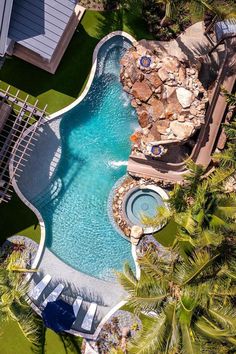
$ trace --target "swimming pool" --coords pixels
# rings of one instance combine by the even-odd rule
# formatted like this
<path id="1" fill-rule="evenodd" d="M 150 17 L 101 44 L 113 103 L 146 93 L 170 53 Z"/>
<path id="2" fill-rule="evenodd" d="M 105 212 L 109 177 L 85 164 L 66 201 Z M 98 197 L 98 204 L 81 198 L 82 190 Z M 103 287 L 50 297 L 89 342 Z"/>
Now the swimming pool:
<path id="1" fill-rule="evenodd" d="M 133 262 L 130 243 L 121 237 L 114 229 L 109 220 L 107 209 L 107 201 L 112 187 L 119 178 L 126 173 L 126 165 L 130 150 L 130 144 L 129 137 L 138 124 L 135 111 L 130 105 L 128 96 L 124 93 L 119 78 L 120 67 L 119 62 L 126 49 L 131 46 L 130 41 L 122 36 L 114 36 L 102 45 L 99 51 L 96 73 L 88 93 L 82 102 L 63 115 L 60 125 L 60 132 L 62 144 L 62 156 L 52 184 L 50 198 L 42 196 L 39 204 L 35 203 L 44 219 L 46 227 L 46 246 L 66 263 L 83 272 L 102 279 L 112 279 L 113 269 L 121 270 L 125 260 Z"/>
<path id="2" fill-rule="evenodd" d="M 164 206 L 164 202 L 160 195 L 155 191 L 151 189 L 147 188 L 139 189 L 141 188 L 136 188 L 131 191 L 127 199 L 125 207 L 126 214 L 130 222 L 134 225 L 138 225 L 144 227 L 146 226 L 142 221 L 143 216 L 148 216 L 146 217 L 155 218 L 157 211 L 157 207 Z"/>

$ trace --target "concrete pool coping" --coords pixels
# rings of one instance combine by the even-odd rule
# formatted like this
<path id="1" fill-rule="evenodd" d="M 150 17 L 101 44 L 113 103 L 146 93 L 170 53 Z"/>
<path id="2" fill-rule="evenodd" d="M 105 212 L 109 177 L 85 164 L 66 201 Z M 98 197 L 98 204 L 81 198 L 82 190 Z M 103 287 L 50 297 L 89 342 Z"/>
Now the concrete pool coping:
<path id="1" fill-rule="evenodd" d="M 168 203 L 164 201 L 169 199 L 169 197 L 166 191 L 162 188 L 158 186 L 151 184 L 143 184 L 139 186 L 135 186 L 128 191 L 124 198 L 122 206 L 122 212 L 124 217 L 125 217 L 127 224 L 131 227 L 134 225 L 129 219 L 126 212 L 126 208 L 128 200 L 132 195 L 135 192 L 139 190 L 143 190 L 147 189 L 151 190 L 155 192 L 161 197 L 163 201 L 163 205 L 167 208 L 168 208 Z M 154 227 L 147 227 L 143 228 L 144 235 L 145 234 L 151 234 L 158 231 L 166 225 L 161 224 L 157 227 L 153 228 Z"/>
<path id="2" fill-rule="evenodd" d="M 88 81 L 83 92 L 73 103 L 49 116 L 47 119 L 46 124 L 50 124 L 53 119 L 60 119 L 60 116 L 79 104 L 85 97 L 89 90 L 94 78 L 97 66 L 97 59 L 98 53 L 103 44 L 113 37 L 118 36 L 122 36 L 128 39 L 132 44 L 136 41 L 133 37 L 125 32 L 121 31 L 112 32 L 103 38 L 96 46 L 94 50 L 93 55 L 92 66 Z M 10 176 L 13 176 L 12 180 L 12 184 L 17 194 L 24 204 L 30 208 L 34 212 L 37 217 L 39 221 L 40 229 L 41 233 L 39 245 L 37 253 L 35 258 L 32 264 L 32 268 L 36 268 L 42 263 L 44 255 L 45 250 L 46 232 L 45 224 L 41 214 L 37 208 L 27 199 L 21 191 L 13 175 L 14 161 L 14 153 L 11 157 L 9 166 Z M 69 333 L 91 339 L 95 340 L 97 337 L 103 325 L 113 313 L 126 303 L 126 301 L 121 301 L 110 309 L 110 310 L 102 319 L 93 334 L 89 334 L 77 331 L 72 330 L 68 331 Z M 136 247 L 132 245 L 131 248 L 131 252 L 134 259 L 136 270 L 136 275 L 138 279 L 140 275 L 138 263 L 137 265 Z M 36 127 L 33 125 L 26 130 L 21 138 L 22 139 L 26 138 L 30 131 Z M 32 306 L 37 313 L 41 314 L 41 312 L 37 306 L 34 303 Z M 30 274 L 26 279 L 32 284 L 33 274 Z M 74 272 L 78 272 L 76 269 L 72 268 Z M 60 261 L 66 265 L 67 266 L 64 262 Z M 54 175 L 56 171 L 55 168 Z M 55 257 L 59 259 L 56 255 Z M 50 274 L 50 271 L 47 272 Z"/>

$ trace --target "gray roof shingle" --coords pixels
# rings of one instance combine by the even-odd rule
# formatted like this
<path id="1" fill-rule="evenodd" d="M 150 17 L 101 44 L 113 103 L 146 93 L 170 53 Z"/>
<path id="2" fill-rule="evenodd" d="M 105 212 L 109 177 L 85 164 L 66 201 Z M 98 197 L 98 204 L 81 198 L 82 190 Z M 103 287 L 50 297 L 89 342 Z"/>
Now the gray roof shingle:
<path id="1" fill-rule="evenodd" d="M 39 54 L 46 59 L 50 61 L 54 51 L 67 25 L 77 3 L 77 0 L 14 0 L 9 31 L 9 37 L 25 47 Z"/>

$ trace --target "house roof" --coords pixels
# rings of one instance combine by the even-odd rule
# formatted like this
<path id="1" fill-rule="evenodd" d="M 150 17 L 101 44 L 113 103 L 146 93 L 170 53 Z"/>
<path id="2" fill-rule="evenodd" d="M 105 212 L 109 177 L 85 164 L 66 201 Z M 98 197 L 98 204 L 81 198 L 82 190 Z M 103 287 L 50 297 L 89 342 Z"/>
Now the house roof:
<path id="1" fill-rule="evenodd" d="M 74 9 L 77 3 L 77 0 L 14 0 L 8 37 L 25 47 L 37 53 L 49 61 L 50 60 L 63 33 L 74 11 Z"/>
<path id="2" fill-rule="evenodd" d="M 5 53 L 6 49 L 8 32 L 10 20 L 11 12 L 12 8 L 13 0 L 1 0 L 0 3 L 0 56 L 3 56 Z"/>

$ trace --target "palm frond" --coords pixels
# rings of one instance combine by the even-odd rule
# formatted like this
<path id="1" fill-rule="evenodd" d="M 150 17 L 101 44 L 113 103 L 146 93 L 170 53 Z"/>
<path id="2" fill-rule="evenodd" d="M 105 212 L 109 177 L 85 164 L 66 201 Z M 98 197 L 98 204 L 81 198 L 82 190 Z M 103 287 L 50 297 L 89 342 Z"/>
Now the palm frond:
<path id="1" fill-rule="evenodd" d="M 131 268 L 127 262 L 124 265 L 123 272 L 116 272 L 116 273 L 118 280 L 125 290 L 132 296 L 135 291 L 137 284 L 137 280 Z"/>
<path id="2" fill-rule="evenodd" d="M 235 93 L 231 93 L 227 91 L 223 86 L 221 89 L 221 90 L 226 98 L 226 100 L 228 104 L 233 106 L 236 105 L 236 95 Z"/>
<path id="3" fill-rule="evenodd" d="M 197 251 L 190 256 L 192 257 L 189 257 L 187 262 L 183 262 L 178 265 L 177 264 L 175 275 L 175 281 L 182 286 L 186 285 L 190 283 L 195 279 L 210 266 L 213 262 L 220 255 L 218 252 L 217 254 L 213 256 L 208 252 L 204 250 L 200 251 Z"/>
<path id="4" fill-rule="evenodd" d="M 198 354 L 200 353 L 200 349 L 198 344 L 193 340 L 193 336 L 189 327 L 185 324 L 181 324 L 181 328 L 182 340 L 182 353 L 185 354 Z"/>
<path id="5" fill-rule="evenodd" d="M 226 135 L 229 140 L 235 140 L 236 138 L 236 122 L 230 122 L 232 123 L 223 124 L 223 127 Z"/>
<path id="6" fill-rule="evenodd" d="M 219 190 L 225 181 L 234 173 L 234 169 L 232 168 L 227 169 L 217 168 L 215 171 L 210 174 L 207 178 L 207 180 L 212 191 L 213 188 L 217 190 Z"/>
<path id="7" fill-rule="evenodd" d="M 203 177 L 205 170 L 206 169 L 202 166 L 197 164 L 192 160 L 188 160 L 186 163 L 187 169 L 188 167 L 189 172 L 185 177 L 185 178 L 188 183 L 188 184 L 186 187 L 190 192 L 194 194 L 199 183 L 199 180 Z"/>
<path id="8" fill-rule="evenodd" d="M 221 168 L 231 169 L 235 169 L 236 167 L 236 149 L 232 145 L 228 144 L 229 147 L 223 151 L 222 151 L 219 153 L 217 153 L 213 154 L 213 160 L 220 163 Z"/>
<path id="9" fill-rule="evenodd" d="M 199 332 L 206 337 L 210 339 L 216 340 L 236 345 L 236 338 L 234 334 L 228 329 L 222 329 L 218 327 L 208 319 L 207 318 L 202 316 L 202 317 L 195 322 L 194 326 L 198 332 Z"/>
<path id="10" fill-rule="evenodd" d="M 193 235 L 196 229 L 196 222 L 193 217 L 190 209 L 188 211 L 175 214 L 174 219 L 177 224 L 182 228 L 188 232 L 188 234 L 192 234 Z"/>
<path id="11" fill-rule="evenodd" d="M 168 324 L 167 331 L 167 335 L 165 343 L 165 354 L 167 354 L 173 351 L 173 352 L 177 352 L 180 346 L 180 337 L 178 320 L 177 315 L 177 301 L 174 301 L 169 303 L 165 306 L 165 311 L 164 309 L 167 318 Z"/>
<path id="12" fill-rule="evenodd" d="M 26 338 L 32 343 L 37 344 L 39 340 L 39 335 L 41 328 L 41 324 L 31 308 L 28 307 L 27 310 L 22 310 L 24 309 L 17 307 L 19 306 L 14 306 L 13 305 L 12 310 L 17 321 L 18 325 L 20 329 Z"/>
<path id="13" fill-rule="evenodd" d="M 223 234 L 215 230 L 203 229 L 198 235 L 198 246 L 202 248 L 208 246 L 216 246 L 220 245 L 223 239 Z"/>
<path id="14" fill-rule="evenodd" d="M 144 213 L 141 214 L 141 219 L 143 224 L 150 227 L 154 227 L 154 228 L 167 223 L 171 216 L 171 212 L 170 211 L 167 207 L 163 206 L 159 207 L 158 207 L 156 211 L 156 215 L 153 217 L 151 217 L 147 215 Z"/>
<path id="15" fill-rule="evenodd" d="M 186 192 L 185 188 L 184 188 L 178 184 L 175 184 L 174 189 L 169 193 L 169 197 L 168 204 L 170 205 L 170 209 L 177 213 L 185 211 L 187 207 L 186 196 Z"/>
<path id="16" fill-rule="evenodd" d="M 129 305 L 134 308 L 137 313 L 141 311 L 147 312 L 156 311 L 159 307 L 162 302 L 169 296 L 167 285 L 163 282 L 157 281 L 150 278 L 143 277 L 136 288 L 136 292 L 129 297 L 128 302 Z"/>
<path id="17" fill-rule="evenodd" d="M 231 306 L 227 305 L 229 306 L 224 305 L 224 307 L 220 306 L 216 307 L 213 307 L 209 308 L 208 312 L 211 317 L 215 321 L 219 323 L 223 328 L 228 329 L 233 332 L 236 336 L 236 313 L 235 309 Z"/>
<path id="18" fill-rule="evenodd" d="M 162 312 L 155 317 L 157 318 L 150 318 L 143 323 L 143 328 L 140 332 L 135 338 L 128 346 L 128 354 L 155 354 L 159 352 L 161 353 L 165 342 L 166 334 L 166 315 Z"/>
<path id="19" fill-rule="evenodd" d="M 161 278 L 166 275 L 171 271 L 171 267 L 169 263 L 164 259 L 160 257 L 159 256 L 156 252 L 153 252 L 150 248 L 143 256 L 138 259 L 138 262 L 142 270 L 143 271 L 150 276 L 154 278 Z"/>
<path id="20" fill-rule="evenodd" d="M 190 253 L 191 254 L 193 252 L 197 244 L 193 238 L 189 235 L 184 232 L 183 230 L 179 230 L 176 235 L 175 239 L 172 246 L 174 251 L 184 259 L 188 259 Z"/>

